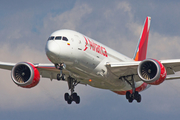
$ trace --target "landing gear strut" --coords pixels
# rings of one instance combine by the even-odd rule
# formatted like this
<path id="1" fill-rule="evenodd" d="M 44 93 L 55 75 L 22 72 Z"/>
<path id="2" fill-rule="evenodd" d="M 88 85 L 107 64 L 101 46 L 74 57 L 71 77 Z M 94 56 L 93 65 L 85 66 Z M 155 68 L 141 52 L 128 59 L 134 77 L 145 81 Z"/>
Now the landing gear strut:
<path id="1" fill-rule="evenodd" d="M 65 93 L 64 96 L 65 102 L 66 100 L 68 104 L 71 104 L 73 100 L 76 104 L 78 104 L 80 103 L 80 97 L 76 94 L 78 93 L 74 92 L 75 86 L 80 83 L 81 82 L 79 82 L 75 79 L 69 76 L 67 80 L 68 82 L 69 89 L 71 90 L 71 94 L 69 96 L 69 93 Z"/>
<path id="2" fill-rule="evenodd" d="M 120 79 L 124 79 L 130 86 L 131 84 L 132 89 L 132 93 L 129 91 L 126 92 L 126 98 L 129 102 L 130 103 L 134 102 L 132 101 L 135 100 L 139 103 L 141 102 L 141 96 L 138 91 L 135 90 L 135 86 L 134 75 L 130 75 L 132 76 L 125 76 L 118 78 Z M 126 77 L 131 77 L 131 80 L 127 80 Z"/>
<path id="3" fill-rule="evenodd" d="M 65 80 L 65 75 L 64 75 L 62 70 L 65 69 L 66 65 L 63 63 L 59 63 L 61 64 L 55 64 L 55 67 L 60 70 L 60 74 L 57 74 L 57 79 L 58 81 L 63 80 Z"/>

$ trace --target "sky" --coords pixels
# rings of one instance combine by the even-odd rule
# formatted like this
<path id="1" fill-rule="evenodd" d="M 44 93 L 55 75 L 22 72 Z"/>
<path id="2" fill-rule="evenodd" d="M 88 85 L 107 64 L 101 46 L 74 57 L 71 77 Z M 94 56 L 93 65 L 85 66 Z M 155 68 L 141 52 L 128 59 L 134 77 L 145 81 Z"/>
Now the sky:
<path id="1" fill-rule="evenodd" d="M 180 18 L 180 1 L 174 0 L 170 1 L 164 0 L 163 2 L 158 0 L 145 1 L 115 0 L 90 0 L 70 0 L 66 1 L 58 0 L 51 1 L 37 0 L 26 1 L 20 0 L 1 0 L 0 9 L 0 61 L 18 63 L 18 62 L 27 61 L 35 63 L 50 63 L 45 54 L 45 46 L 47 39 L 50 35 L 53 32 L 60 29 L 69 29 L 77 31 L 86 35 L 104 44 L 129 57 L 133 57 L 134 52 L 139 38 L 144 21 L 147 16 L 151 17 L 151 24 L 147 57 L 150 58 L 154 58 L 159 60 L 164 59 L 178 59 L 180 55 L 180 26 L 179 22 Z M 142 97 L 142 102 L 140 103 L 134 102 L 130 104 L 125 98 L 125 96 L 121 96 L 109 91 L 82 85 L 78 85 L 75 90 L 77 91 L 81 98 L 81 103 L 78 105 L 74 103 L 69 106 L 64 100 L 64 93 L 68 92 L 68 87 L 66 82 L 59 81 L 55 80 L 51 81 L 49 79 L 41 78 L 40 83 L 35 87 L 30 89 L 26 89 L 19 87 L 12 82 L 10 75 L 11 71 L 0 70 L 0 119 L 4 119 L 13 120 L 18 119 L 37 120 L 41 119 L 46 120 L 52 119 L 57 120 L 75 120 L 99 120 L 120 119 L 133 120 L 131 119 L 145 120 L 160 119 L 167 120 L 171 119 L 175 120 L 179 120 L 180 102 L 180 80 L 166 81 L 160 85 L 151 87 L 141 93 Z"/>

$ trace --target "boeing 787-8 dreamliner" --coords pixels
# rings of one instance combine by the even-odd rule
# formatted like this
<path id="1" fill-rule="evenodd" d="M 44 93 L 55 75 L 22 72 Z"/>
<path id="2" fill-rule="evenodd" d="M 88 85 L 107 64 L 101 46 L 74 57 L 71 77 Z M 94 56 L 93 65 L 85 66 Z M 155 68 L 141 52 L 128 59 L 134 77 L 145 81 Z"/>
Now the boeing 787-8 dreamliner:
<path id="1" fill-rule="evenodd" d="M 141 96 L 139 92 L 144 90 L 151 85 L 158 85 L 162 83 L 166 80 L 175 79 L 179 79 L 180 77 L 173 76 L 169 77 L 168 75 L 173 74 L 178 71 L 180 71 L 180 59 L 166 60 L 158 60 L 150 58 L 146 58 L 147 49 L 151 18 L 147 17 L 145 21 L 135 53 L 133 58 L 130 58 L 82 34 L 75 31 L 69 30 L 59 30 L 52 33 L 48 39 L 45 48 L 46 54 L 48 58 L 53 64 L 46 64 L 36 63 L 36 64 L 28 62 L 10 63 L 0 62 L 0 68 L 3 69 L 11 70 L 11 77 L 14 83 L 21 87 L 26 88 L 31 88 L 37 85 L 41 77 L 66 81 L 70 90 L 70 94 L 65 92 L 64 97 L 65 101 L 70 105 L 73 101 L 78 104 L 80 103 L 80 99 L 79 95 L 75 91 L 75 85 L 82 84 L 89 85 L 94 87 L 103 89 L 107 89 L 121 95 L 125 95 L 127 100 L 131 103 L 134 100 L 141 103 Z"/>

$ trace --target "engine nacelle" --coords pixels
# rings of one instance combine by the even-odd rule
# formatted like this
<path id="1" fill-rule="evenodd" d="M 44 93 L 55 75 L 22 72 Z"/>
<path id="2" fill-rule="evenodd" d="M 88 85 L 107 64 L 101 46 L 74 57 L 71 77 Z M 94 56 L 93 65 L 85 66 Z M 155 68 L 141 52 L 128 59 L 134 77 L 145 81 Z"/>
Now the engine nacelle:
<path id="1" fill-rule="evenodd" d="M 165 68 L 158 60 L 154 59 L 147 59 L 143 61 L 139 64 L 138 69 L 138 74 L 140 78 L 141 78 L 143 82 L 153 85 L 158 85 L 162 83 L 166 78 L 166 70 Z"/>
<path id="2" fill-rule="evenodd" d="M 21 87 L 26 88 L 30 88 L 35 86 L 39 83 L 40 77 L 39 70 L 38 72 L 37 68 L 35 68 L 33 64 L 26 62 L 19 62 L 21 63 L 17 63 L 13 68 L 11 72 L 11 76 L 14 83 Z"/>

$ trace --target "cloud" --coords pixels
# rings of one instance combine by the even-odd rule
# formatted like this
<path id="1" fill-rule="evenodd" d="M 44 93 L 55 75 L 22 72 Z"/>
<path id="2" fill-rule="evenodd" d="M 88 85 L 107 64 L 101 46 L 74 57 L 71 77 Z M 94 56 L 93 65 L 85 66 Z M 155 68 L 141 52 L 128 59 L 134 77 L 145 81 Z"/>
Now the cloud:
<path id="1" fill-rule="evenodd" d="M 86 4 L 81 4 L 80 7 L 78 3 L 76 3 L 74 7 L 70 10 L 58 15 L 54 16 L 52 14 L 48 14 L 46 18 L 44 20 L 44 28 L 42 29 L 49 29 L 53 31 L 55 30 L 62 29 L 69 29 L 76 30 L 78 26 L 79 27 L 80 27 L 83 17 L 91 13 L 92 9 Z"/>
<path id="2" fill-rule="evenodd" d="M 157 59 L 178 59 L 180 54 L 179 46 L 180 42 L 179 43 L 180 36 L 168 36 L 162 35 L 158 33 L 154 33 L 150 34 L 151 38 L 150 36 L 149 52 L 149 56 L 153 57 Z"/>

